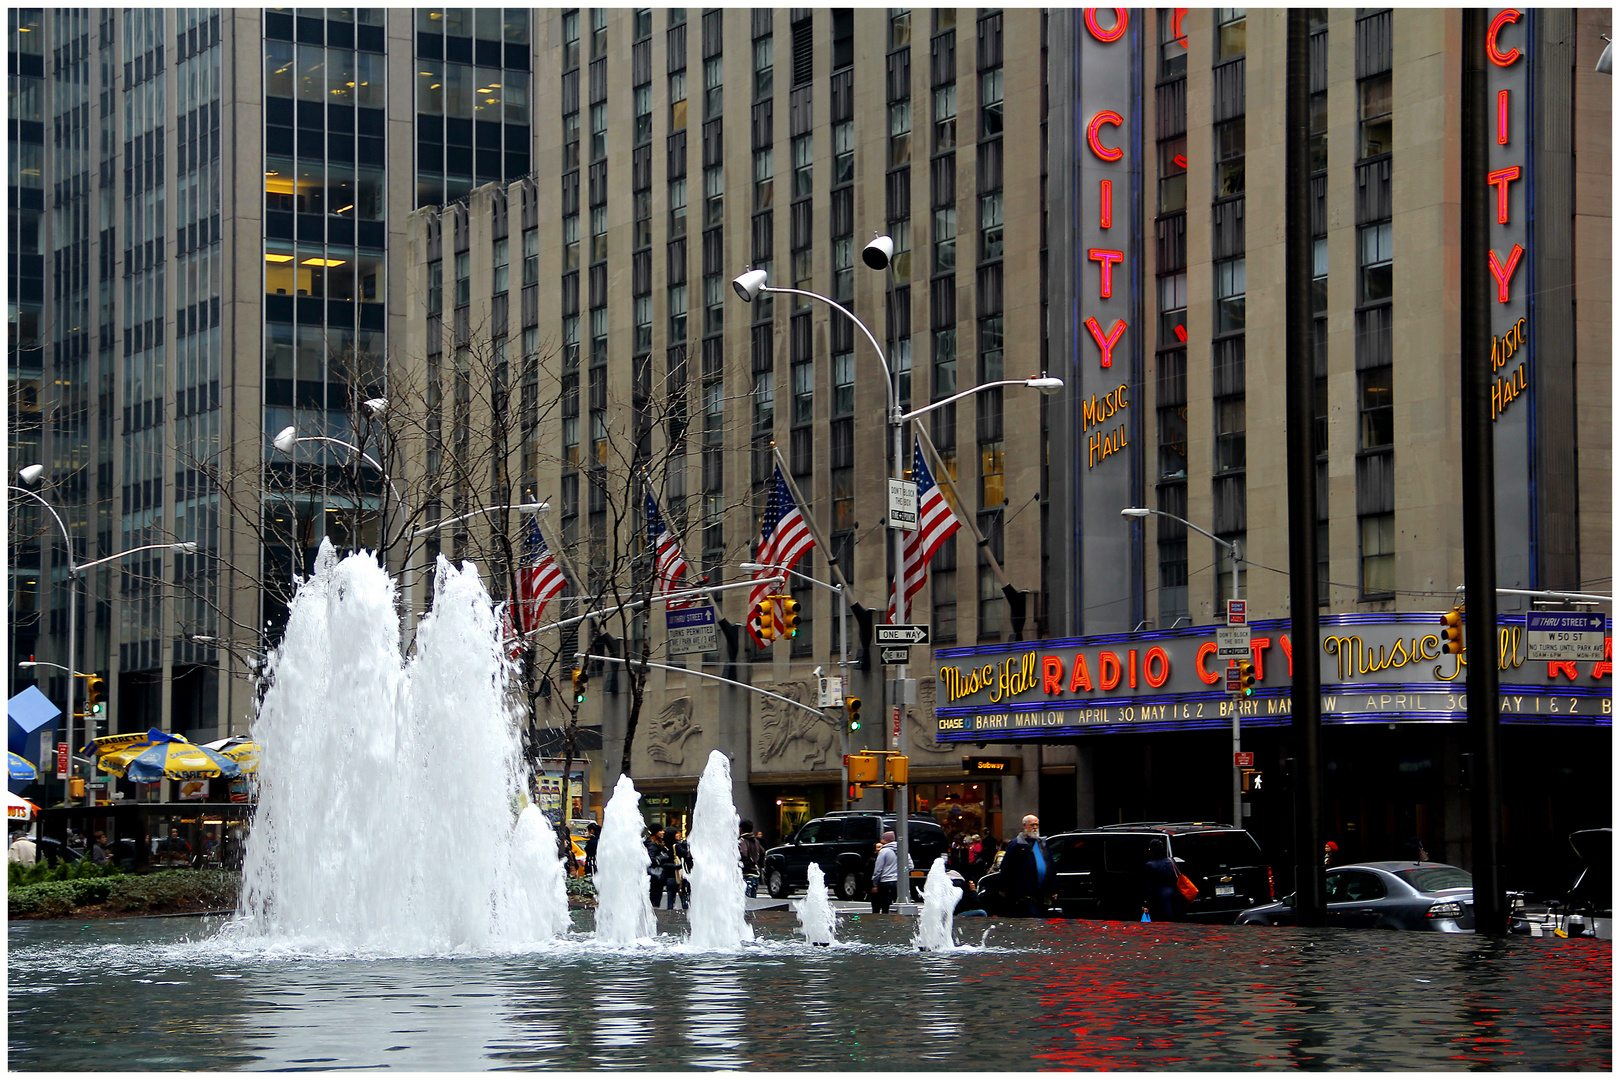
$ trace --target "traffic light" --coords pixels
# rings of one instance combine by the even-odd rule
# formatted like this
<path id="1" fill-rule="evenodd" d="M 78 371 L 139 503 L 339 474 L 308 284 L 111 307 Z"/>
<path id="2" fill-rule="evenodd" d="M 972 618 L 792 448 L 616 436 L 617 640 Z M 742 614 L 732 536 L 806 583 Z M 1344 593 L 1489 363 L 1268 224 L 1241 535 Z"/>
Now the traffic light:
<path id="1" fill-rule="evenodd" d="M 909 760 L 906 755 L 890 753 L 884 757 L 884 778 L 886 783 L 903 785 L 908 782 Z"/>
<path id="2" fill-rule="evenodd" d="M 790 596 L 783 596 L 782 601 L 782 610 L 780 636 L 787 638 L 792 638 L 796 636 L 799 613 L 799 602 Z"/>
<path id="3" fill-rule="evenodd" d="M 584 703 L 586 699 L 586 691 L 588 683 L 588 672 L 583 667 L 572 669 L 572 679 L 575 705 Z"/>
<path id="4" fill-rule="evenodd" d="M 861 700 L 857 697 L 845 697 L 845 706 L 849 731 L 860 731 L 861 723 L 860 718 Z"/>
<path id="5" fill-rule="evenodd" d="M 1260 769 L 1244 768 L 1241 772 L 1241 791 L 1246 794 L 1260 792 L 1263 786 L 1262 775 Z"/>
<path id="6" fill-rule="evenodd" d="M 1240 692 L 1243 697 L 1253 696 L 1256 679 L 1254 664 L 1248 660 L 1239 660 L 1238 664 L 1240 684 Z"/>
<path id="7" fill-rule="evenodd" d="M 777 636 L 774 611 L 774 598 L 768 597 L 756 605 L 755 618 L 756 633 L 761 640 L 768 643 L 774 641 Z"/>
<path id="8" fill-rule="evenodd" d="M 851 754 L 844 756 L 844 764 L 848 772 L 849 780 L 852 785 L 859 783 L 877 784 L 883 781 L 883 769 L 876 755 L 866 754 Z"/>
<path id="9" fill-rule="evenodd" d="M 1466 650 L 1463 638 L 1464 608 L 1460 604 L 1440 617 L 1442 629 L 1440 637 L 1442 647 L 1445 652 L 1453 654 L 1461 654 Z"/>
<path id="10" fill-rule="evenodd" d="M 87 713 L 92 716 L 100 716 L 104 708 L 105 681 L 101 676 L 92 675 L 87 678 Z"/>

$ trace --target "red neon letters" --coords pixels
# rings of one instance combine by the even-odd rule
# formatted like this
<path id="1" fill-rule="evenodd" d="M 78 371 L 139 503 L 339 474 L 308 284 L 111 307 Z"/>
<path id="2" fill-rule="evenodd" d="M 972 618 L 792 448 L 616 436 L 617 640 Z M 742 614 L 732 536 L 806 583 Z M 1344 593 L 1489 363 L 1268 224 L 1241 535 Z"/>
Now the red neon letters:
<path id="1" fill-rule="evenodd" d="M 1521 171 L 1520 166 L 1515 165 L 1487 173 L 1487 184 L 1497 188 L 1498 208 L 1498 223 L 1506 225 L 1509 220 L 1508 199 L 1509 191 L 1508 186 L 1511 182 L 1520 178 Z"/>
<path id="2" fill-rule="evenodd" d="M 1189 10 L 1188 8 L 1174 8 L 1172 18 L 1172 38 L 1185 49 L 1190 48 L 1186 38 L 1181 29 L 1183 19 Z"/>
<path id="3" fill-rule="evenodd" d="M 1102 333 L 1099 321 L 1093 316 L 1085 319 L 1085 325 L 1101 350 L 1100 367 L 1105 368 L 1111 367 L 1112 350 L 1122 336 L 1128 324 L 1122 319 L 1116 320 L 1114 326 L 1106 336 Z"/>
<path id="4" fill-rule="evenodd" d="M 1499 145 L 1507 145 L 1509 141 L 1509 91 L 1505 89 L 1500 91 L 1498 95 L 1497 140 Z"/>
<path id="5" fill-rule="evenodd" d="M 1088 249 L 1087 255 L 1089 260 L 1101 263 L 1101 272 L 1100 297 L 1106 299 L 1111 297 L 1112 289 L 1112 268 L 1114 263 L 1124 261 L 1124 251 L 1104 249 Z"/>
<path id="6" fill-rule="evenodd" d="M 1108 229 L 1112 226 L 1112 185 L 1110 180 L 1105 179 L 1100 181 L 1100 196 L 1099 223 L 1101 228 Z"/>
<path id="7" fill-rule="evenodd" d="M 1486 48 L 1488 56 L 1492 63 L 1500 67 L 1509 67 L 1520 58 L 1521 54 L 1517 47 L 1510 48 L 1507 52 L 1502 52 L 1497 46 L 1497 37 L 1504 25 L 1517 22 L 1521 16 L 1520 11 L 1513 9 L 1506 9 L 1499 13 L 1489 26 L 1486 37 Z"/>
<path id="8" fill-rule="evenodd" d="M 1085 8 L 1084 13 L 1085 25 L 1094 38 L 1105 44 L 1117 41 L 1125 34 L 1128 26 L 1128 11 L 1124 8 L 1114 8 L 1115 23 L 1112 30 L 1104 31 L 1099 24 L 1096 13 L 1101 9 Z"/>
<path id="9" fill-rule="evenodd" d="M 1101 160 L 1111 162 L 1120 160 L 1123 156 L 1123 149 L 1104 146 L 1100 140 L 1100 127 L 1104 124 L 1110 124 L 1117 127 L 1123 125 L 1124 119 L 1119 113 L 1109 110 L 1103 110 L 1094 115 L 1088 126 L 1087 139 L 1092 152 Z"/>
<path id="10" fill-rule="evenodd" d="M 1505 267 L 1500 263 L 1494 249 L 1489 252 L 1489 268 L 1498 285 L 1498 301 L 1506 304 L 1509 300 L 1509 283 L 1519 263 L 1524 251 L 1521 245 L 1515 243 L 1510 253 Z"/>

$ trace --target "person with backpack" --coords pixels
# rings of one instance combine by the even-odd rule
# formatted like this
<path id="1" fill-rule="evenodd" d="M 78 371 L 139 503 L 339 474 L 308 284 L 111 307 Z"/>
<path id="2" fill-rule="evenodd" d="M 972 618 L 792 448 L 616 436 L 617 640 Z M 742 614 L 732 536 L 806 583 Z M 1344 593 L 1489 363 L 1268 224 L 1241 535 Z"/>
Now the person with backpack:
<path id="1" fill-rule="evenodd" d="M 745 819 L 740 822 L 739 855 L 745 886 L 745 895 L 750 898 L 756 897 L 765 857 L 765 848 L 763 843 L 755 833 L 752 821 Z"/>

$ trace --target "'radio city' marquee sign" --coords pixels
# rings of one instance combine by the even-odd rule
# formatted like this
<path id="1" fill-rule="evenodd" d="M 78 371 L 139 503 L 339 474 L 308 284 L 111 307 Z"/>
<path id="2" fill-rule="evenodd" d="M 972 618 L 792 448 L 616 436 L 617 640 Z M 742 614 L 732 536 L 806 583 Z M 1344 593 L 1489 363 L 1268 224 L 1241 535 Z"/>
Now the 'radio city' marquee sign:
<path id="1" fill-rule="evenodd" d="M 1293 650 L 1286 620 L 1253 623 L 1250 644 L 1257 682 L 1255 697 L 1233 700 L 1224 691 L 1225 663 L 1216 659 L 1215 627 L 1193 628 L 1181 633 L 1125 635 L 937 651 L 937 741 L 987 741 L 987 737 L 1055 737 L 1082 731 L 1167 730 L 1228 726 L 1234 712 L 1259 726 L 1290 723 Z M 1466 657 L 1444 653 L 1438 635 L 1438 615 L 1324 616 L 1319 639 L 1324 721 L 1460 719 L 1466 708 Z M 1601 662 L 1529 662 L 1522 625 L 1500 625 L 1502 712 L 1505 720 L 1609 724 L 1612 643 Z"/>

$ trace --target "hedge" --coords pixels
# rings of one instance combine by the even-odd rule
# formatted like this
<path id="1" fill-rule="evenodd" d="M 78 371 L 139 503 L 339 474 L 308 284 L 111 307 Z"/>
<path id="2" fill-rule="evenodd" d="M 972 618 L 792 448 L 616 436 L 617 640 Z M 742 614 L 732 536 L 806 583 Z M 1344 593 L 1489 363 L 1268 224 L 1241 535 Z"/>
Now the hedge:
<path id="1" fill-rule="evenodd" d="M 215 908 L 235 907 L 239 889 L 239 875 L 231 871 L 180 869 L 141 875 L 115 874 L 109 876 L 52 881 L 9 889 L 8 899 L 9 916 L 13 918 L 52 918 L 69 916 L 76 907 L 105 904 L 110 911 L 137 913 L 193 905 Z"/>

